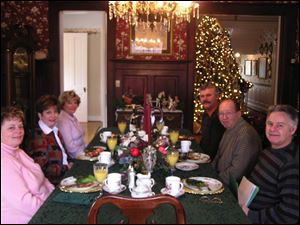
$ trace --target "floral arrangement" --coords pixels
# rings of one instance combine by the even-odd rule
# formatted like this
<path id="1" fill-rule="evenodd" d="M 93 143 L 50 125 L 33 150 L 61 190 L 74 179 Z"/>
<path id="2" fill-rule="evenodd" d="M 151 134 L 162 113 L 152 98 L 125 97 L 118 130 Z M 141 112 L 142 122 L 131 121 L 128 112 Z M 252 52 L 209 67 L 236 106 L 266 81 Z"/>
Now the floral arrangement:
<path id="1" fill-rule="evenodd" d="M 119 161 L 119 164 L 123 164 L 125 169 L 132 165 L 136 172 L 147 173 L 147 165 L 145 165 L 146 159 L 144 158 L 149 157 L 150 153 L 155 155 L 155 157 L 152 157 L 152 162 L 155 170 L 161 169 L 168 170 L 168 166 L 166 162 L 165 158 L 167 154 L 170 149 L 169 142 L 168 138 L 164 136 L 159 136 L 153 144 L 154 145 L 148 146 L 148 139 L 147 135 L 138 135 L 138 132 L 130 132 L 121 138 L 121 142 L 117 149 Z"/>

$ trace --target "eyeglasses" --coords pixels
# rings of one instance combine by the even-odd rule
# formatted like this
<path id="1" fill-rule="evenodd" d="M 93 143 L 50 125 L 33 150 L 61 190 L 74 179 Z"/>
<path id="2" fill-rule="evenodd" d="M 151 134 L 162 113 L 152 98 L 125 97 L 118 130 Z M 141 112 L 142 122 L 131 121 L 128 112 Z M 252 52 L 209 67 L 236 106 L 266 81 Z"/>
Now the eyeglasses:
<path id="1" fill-rule="evenodd" d="M 237 112 L 219 112 L 218 115 L 219 117 L 223 116 L 222 117 L 226 116 L 227 117 L 231 116 Z"/>
<path id="2" fill-rule="evenodd" d="M 220 198 L 216 197 L 211 198 L 207 196 L 201 196 L 199 200 L 203 203 L 207 203 L 218 204 L 222 204 L 223 202 Z"/>

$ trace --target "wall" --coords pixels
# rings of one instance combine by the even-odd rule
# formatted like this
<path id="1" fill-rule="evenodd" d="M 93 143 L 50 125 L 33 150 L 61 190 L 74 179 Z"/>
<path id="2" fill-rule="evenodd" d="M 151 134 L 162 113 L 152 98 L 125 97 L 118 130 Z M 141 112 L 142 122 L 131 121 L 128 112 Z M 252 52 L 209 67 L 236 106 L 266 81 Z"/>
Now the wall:
<path id="1" fill-rule="evenodd" d="M 279 22 L 279 17 L 275 16 L 233 16 L 235 15 L 228 16 L 222 15 L 224 16 L 216 16 L 223 27 L 231 31 L 231 41 L 234 52 L 238 52 L 242 55 L 239 60 L 241 74 L 244 79 L 253 83 L 253 87 L 251 88 L 246 96 L 247 106 L 251 109 L 258 111 L 265 112 L 269 105 L 274 105 L 276 101 L 277 91 L 276 84 L 278 75 L 277 53 L 278 49 L 277 42 Z M 271 60 L 267 73 L 266 78 L 261 78 L 258 76 L 259 68 L 259 58 L 270 56 Z M 255 71 L 251 70 L 251 75 L 245 75 L 245 60 L 249 60 L 253 63 L 256 63 Z M 273 43 L 272 55 L 261 52 L 260 46 L 266 43 Z"/>
<path id="2" fill-rule="evenodd" d="M 36 32 L 36 59 L 43 59 L 47 57 L 48 51 L 49 38 L 48 27 L 48 1 L 1 1 L 1 35 L 2 39 L 5 35 L 5 33 L 9 31 L 9 27 L 16 24 L 25 25 L 29 25 L 33 27 Z"/>

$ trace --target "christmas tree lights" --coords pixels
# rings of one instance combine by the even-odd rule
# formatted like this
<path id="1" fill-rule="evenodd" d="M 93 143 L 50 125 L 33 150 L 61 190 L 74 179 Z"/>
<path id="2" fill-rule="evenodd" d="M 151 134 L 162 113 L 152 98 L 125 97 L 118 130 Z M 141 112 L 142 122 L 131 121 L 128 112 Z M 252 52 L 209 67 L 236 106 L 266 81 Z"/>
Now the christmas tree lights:
<path id="1" fill-rule="evenodd" d="M 234 99 L 239 102 L 243 113 L 247 113 L 245 107 L 244 96 L 248 89 L 252 87 L 252 83 L 245 80 L 241 77 L 231 44 L 229 33 L 221 27 L 216 18 L 204 16 L 199 23 L 195 38 L 196 44 L 196 73 L 194 83 L 194 123 L 201 124 L 201 121 L 204 110 L 199 97 L 199 91 L 201 86 L 208 82 L 215 84 L 220 89 L 220 99 L 229 98 Z"/>

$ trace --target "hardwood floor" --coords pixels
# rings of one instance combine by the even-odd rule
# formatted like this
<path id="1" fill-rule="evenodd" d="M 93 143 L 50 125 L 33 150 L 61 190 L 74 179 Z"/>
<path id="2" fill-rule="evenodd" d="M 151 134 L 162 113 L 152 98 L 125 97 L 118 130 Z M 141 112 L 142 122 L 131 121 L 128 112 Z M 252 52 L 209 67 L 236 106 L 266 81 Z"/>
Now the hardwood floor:
<path id="1" fill-rule="evenodd" d="M 84 139 L 86 144 L 87 144 L 91 141 L 95 134 L 95 133 L 100 126 L 101 129 L 102 125 L 102 122 L 100 121 L 90 121 L 86 123 L 80 123 L 84 129 L 85 131 L 85 137 Z"/>

